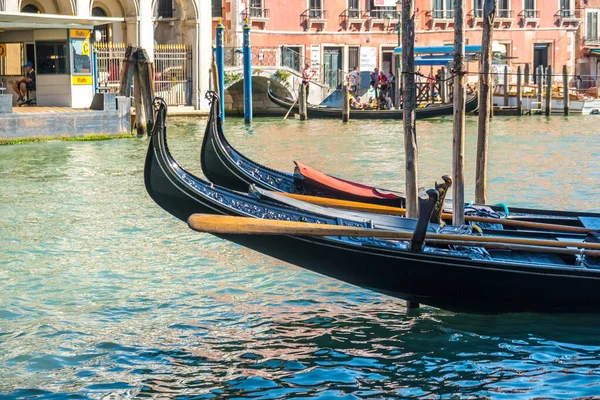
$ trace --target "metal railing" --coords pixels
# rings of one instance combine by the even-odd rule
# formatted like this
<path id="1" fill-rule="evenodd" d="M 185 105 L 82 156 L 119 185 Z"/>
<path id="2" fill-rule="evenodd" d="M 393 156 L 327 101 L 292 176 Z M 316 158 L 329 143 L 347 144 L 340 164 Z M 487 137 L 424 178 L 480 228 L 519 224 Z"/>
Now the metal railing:
<path id="1" fill-rule="evenodd" d="M 389 19 L 393 21 L 397 21 L 397 20 L 401 19 L 401 12 L 396 10 L 387 10 L 373 9 L 369 11 L 369 13 L 370 17 L 374 19 Z"/>
<path id="2" fill-rule="evenodd" d="M 192 105 L 192 52 L 190 46 L 181 44 L 179 45 L 158 45 L 154 46 L 155 70 L 155 95 L 164 98 L 168 105 Z M 97 57 L 97 79 L 99 91 L 117 92 L 119 88 L 122 63 L 127 45 L 123 43 L 101 43 L 94 44 Z"/>
<path id="3" fill-rule="evenodd" d="M 506 18 L 504 19 L 512 18 L 513 10 L 511 9 L 496 9 L 495 14 L 496 18 Z M 472 12 L 471 17 L 479 19 L 483 18 L 483 9 L 473 9 Z"/>
<path id="4" fill-rule="evenodd" d="M 300 16 L 302 21 L 304 21 L 308 19 L 316 19 L 323 20 L 327 19 L 327 10 L 319 9 L 306 9 Z"/>
<path id="5" fill-rule="evenodd" d="M 435 9 L 437 10 L 431 10 L 428 14 L 434 19 L 453 19 L 454 17 L 454 10 L 445 10 Z"/>
<path id="6" fill-rule="evenodd" d="M 251 7 L 247 9 L 242 12 L 243 19 L 247 18 L 251 19 L 256 18 L 265 19 L 269 19 L 270 17 L 270 10 L 265 8 Z"/>
<path id="7" fill-rule="evenodd" d="M 358 9 L 354 9 L 350 8 L 352 9 L 346 9 L 340 16 L 341 20 L 354 19 L 364 19 L 368 17 L 368 13 L 366 11 Z"/>
<path id="8" fill-rule="evenodd" d="M 560 9 L 555 15 L 556 17 L 566 19 L 579 19 L 581 16 L 581 10 L 579 9 Z"/>
<path id="9" fill-rule="evenodd" d="M 523 9 L 519 14 L 520 17 L 526 18 L 539 19 L 540 12 L 539 10 L 531 9 Z"/>

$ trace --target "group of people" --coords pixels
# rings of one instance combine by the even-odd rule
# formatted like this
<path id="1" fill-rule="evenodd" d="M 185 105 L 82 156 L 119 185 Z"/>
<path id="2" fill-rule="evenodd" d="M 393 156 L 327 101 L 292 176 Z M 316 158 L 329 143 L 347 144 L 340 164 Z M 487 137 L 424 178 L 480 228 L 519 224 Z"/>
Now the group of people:
<path id="1" fill-rule="evenodd" d="M 360 75 L 357 67 L 354 68 L 349 75 L 349 89 L 350 95 L 349 100 L 351 108 L 362 109 L 367 109 L 386 110 L 393 109 L 393 86 L 395 82 L 395 77 L 390 70 L 387 74 L 376 67 L 370 74 L 370 86 L 368 91 L 362 95 L 363 98 L 359 97 Z"/>

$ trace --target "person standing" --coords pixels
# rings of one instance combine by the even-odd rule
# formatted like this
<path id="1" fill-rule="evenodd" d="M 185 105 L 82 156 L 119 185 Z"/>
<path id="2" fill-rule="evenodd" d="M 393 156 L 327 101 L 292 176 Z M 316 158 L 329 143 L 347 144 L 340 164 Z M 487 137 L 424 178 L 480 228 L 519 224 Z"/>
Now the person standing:
<path id="1" fill-rule="evenodd" d="M 375 98 L 378 98 L 378 86 L 379 70 L 376 66 L 373 71 L 370 74 L 370 84 L 373 88 L 375 93 Z"/>
<path id="2" fill-rule="evenodd" d="M 355 66 L 353 70 L 350 73 L 350 90 L 354 95 L 358 95 L 358 86 L 360 79 L 360 75 L 358 71 L 358 67 Z"/>
<path id="3" fill-rule="evenodd" d="M 310 63 L 306 61 L 304 69 L 302 71 L 302 83 L 305 87 L 306 98 L 308 103 L 308 101 L 309 92 L 310 86 L 309 85 L 311 80 L 315 73 L 310 67 Z"/>

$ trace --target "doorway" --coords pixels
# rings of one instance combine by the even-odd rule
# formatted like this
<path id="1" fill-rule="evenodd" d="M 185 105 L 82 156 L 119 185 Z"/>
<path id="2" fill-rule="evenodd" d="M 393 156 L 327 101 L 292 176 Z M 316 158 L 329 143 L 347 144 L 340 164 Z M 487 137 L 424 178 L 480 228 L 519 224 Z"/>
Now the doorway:
<path id="1" fill-rule="evenodd" d="M 533 62 L 534 72 L 533 80 L 536 84 L 537 74 L 537 70 L 538 66 L 548 67 L 548 62 L 549 48 L 550 44 L 546 43 L 544 44 L 534 44 L 534 64 Z"/>
<path id="2" fill-rule="evenodd" d="M 333 88 L 337 88 L 341 86 L 343 76 L 342 65 L 342 48 L 338 47 L 324 47 L 323 53 L 324 75 L 324 83 Z"/>

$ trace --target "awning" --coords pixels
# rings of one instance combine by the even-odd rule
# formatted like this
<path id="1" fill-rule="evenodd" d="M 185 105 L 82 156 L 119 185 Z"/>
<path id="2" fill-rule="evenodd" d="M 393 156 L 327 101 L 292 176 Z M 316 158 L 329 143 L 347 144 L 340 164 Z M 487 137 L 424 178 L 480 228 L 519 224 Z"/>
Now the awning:
<path id="1" fill-rule="evenodd" d="M 0 12 L 0 28 L 7 29 L 52 29 L 83 28 L 91 29 L 95 26 L 108 24 L 116 22 L 123 22 L 125 18 L 99 17 L 92 17 L 88 18 L 76 16 L 49 14 L 19 13 Z"/>
<path id="2" fill-rule="evenodd" d="M 589 52 L 590 56 L 600 57 L 600 48 L 596 48 L 598 49 L 590 49 Z"/>
<path id="3" fill-rule="evenodd" d="M 416 54 L 454 54 L 454 46 L 433 46 L 415 47 L 414 52 Z M 465 53 L 480 53 L 482 48 L 481 45 L 465 45 Z M 402 53 L 402 47 L 396 47 L 393 53 Z"/>
<path id="4" fill-rule="evenodd" d="M 417 66 L 444 66 L 453 61 L 453 57 L 443 57 L 439 56 L 437 57 L 415 57 L 414 61 L 414 65 Z"/>

